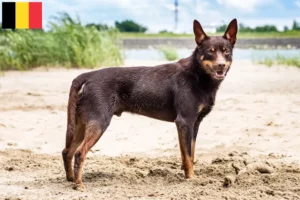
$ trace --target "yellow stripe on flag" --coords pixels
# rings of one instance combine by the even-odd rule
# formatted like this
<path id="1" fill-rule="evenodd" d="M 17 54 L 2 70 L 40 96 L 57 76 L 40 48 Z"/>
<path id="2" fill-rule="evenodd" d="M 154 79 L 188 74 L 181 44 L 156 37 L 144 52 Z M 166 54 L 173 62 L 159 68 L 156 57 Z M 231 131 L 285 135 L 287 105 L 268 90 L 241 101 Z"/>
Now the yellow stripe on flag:
<path id="1" fill-rule="evenodd" d="M 27 2 L 16 2 L 16 29 L 28 29 L 29 27 L 29 3 Z"/>

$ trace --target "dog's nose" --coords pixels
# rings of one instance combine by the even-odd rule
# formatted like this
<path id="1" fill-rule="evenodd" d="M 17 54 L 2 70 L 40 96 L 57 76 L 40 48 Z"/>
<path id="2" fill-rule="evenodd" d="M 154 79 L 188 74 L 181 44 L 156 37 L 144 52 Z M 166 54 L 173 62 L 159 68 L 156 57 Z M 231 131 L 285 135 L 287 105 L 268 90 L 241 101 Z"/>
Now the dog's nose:
<path id="1" fill-rule="evenodd" d="M 223 67 L 221 68 L 225 67 L 225 62 L 219 62 L 217 63 L 218 67 Z"/>

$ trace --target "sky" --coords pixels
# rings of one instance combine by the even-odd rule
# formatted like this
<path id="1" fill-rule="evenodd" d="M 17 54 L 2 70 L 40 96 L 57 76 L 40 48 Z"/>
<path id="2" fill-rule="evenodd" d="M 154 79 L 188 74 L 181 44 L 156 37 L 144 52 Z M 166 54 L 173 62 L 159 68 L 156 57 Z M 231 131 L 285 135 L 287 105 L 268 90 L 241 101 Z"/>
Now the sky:
<path id="1" fill-rule="evenodd" d="M 283 26 L 291 27 L 293 20 L 300 22 L 300 0 L 178 0 L 179 6 L 179 12 L 178 16 L 179 20 L 177 32 L 192 33 L 192 28 L 193 20 L 196 19 L 203 25 L 204 29 L 210 31 L 209 27 L 222 24 L 228 24 L 233 18 L 237 18 L 238 22 L 251 27 L 268 24 L 276 25 L 279 30 L 283 30 Z M 45 29 L 51 16 L 55 15 L 59 12 L 68 12 L 72 17 L 78 15 L 83 23 L 104 23 L 113 26 L 115 21 L 132 20 L 148 28 L 148 32 L 157 32 L 161 30 L 165 30 L 174 31 L 175 24 L 174 21 L 174 0 L 42 0 L 43 4 L 43 25 Z M 14 0 L 5 0 L 9 2 Z"/>

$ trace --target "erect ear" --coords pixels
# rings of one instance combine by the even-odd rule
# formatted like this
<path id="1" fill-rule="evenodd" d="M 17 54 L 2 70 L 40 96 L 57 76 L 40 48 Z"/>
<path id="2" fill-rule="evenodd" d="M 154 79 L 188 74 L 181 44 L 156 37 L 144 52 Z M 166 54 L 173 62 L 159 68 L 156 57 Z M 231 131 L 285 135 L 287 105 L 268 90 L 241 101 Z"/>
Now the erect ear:
<path id="1" fill-rule="evenodd" d="M 231 43 L 233 47 L 236 41 L 236 37 L 238 29 L 237 20 L 235 19 L 233 19 L 229 24 L 226 31 L 225 32 L 223 37 L 231 42 Z"/>
<path id="2" fill-rule="evenodd" d="M 198 21 L 196 20 L 194 20 L 193 27 L 194 32 L 195 36 L 195 40 L 198 45 L 200 45 L 203 41 L 204 40 L 208 38 L 208 37 L 204 31 L 203 31 L 202 27 Z"/>

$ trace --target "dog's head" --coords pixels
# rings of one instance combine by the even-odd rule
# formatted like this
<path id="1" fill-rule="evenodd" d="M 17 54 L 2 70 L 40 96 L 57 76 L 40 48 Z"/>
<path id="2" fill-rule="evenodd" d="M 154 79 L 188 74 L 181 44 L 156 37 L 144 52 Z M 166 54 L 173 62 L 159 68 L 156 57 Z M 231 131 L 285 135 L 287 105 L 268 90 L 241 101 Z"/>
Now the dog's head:
<path id="1" fill-rule="evenodd" d="M 194 20 L 194 28 L 193 26 L 195 36 L 195 40 L 197 44 L 197 48 L 195 52 L 196 54 L 197 60 L 204 71 L 211 76 L 214 80 L 223 80 L 227 74 L 227 73 L 230 68 L 232 61 L 232 56 L 233 50 L 236 40 L 236 36 L 238 29 L 237 24 L 237 20 L 233 19 L 228 26 L 223 36 L 207 36 L 203 30 L 200 24 L 197 20 Z"/>

